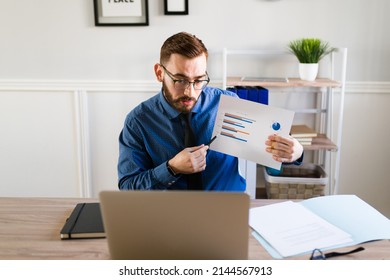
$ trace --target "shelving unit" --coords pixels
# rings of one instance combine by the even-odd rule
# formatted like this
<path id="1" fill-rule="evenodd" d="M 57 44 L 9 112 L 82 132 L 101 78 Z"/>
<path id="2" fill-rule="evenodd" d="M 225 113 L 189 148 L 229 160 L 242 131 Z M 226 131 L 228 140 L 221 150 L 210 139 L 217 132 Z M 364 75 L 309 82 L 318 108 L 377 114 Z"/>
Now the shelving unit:
<path id="1" fill-rule="evenodd" d="M 258 81 L 251 79 L 247 80 L 237 76 L 233 77 L 228 77 L 228 57 L 233 56 L 259 56 L 263 57 L 276 56 L 276 57 L 289 55 L 286 51 L 263 50 L 230 50 L 223 48 L 223 77 L 222 81 L 224 89 L 235 86 L 260 86 L 269 89 L 269 94 L 273 94 L 271 89 L 280 88 L 301 88 L 310 89 L 313 93 L 317 94 L 318 100 L 316 108 L 307 108 L 295 109 L 295 113 L 314 114 L 316 119 L 316 125 L 315 129 L 319 132 L 319 136 L 313 140 L 312 145 L 304 146 L 304 151 L 316 151 L 315 161 L 324 167 L 329 176 L 329 194 L 338 194 L 339 180 L 340 155 L 342 132 L 343 113 L 345 89 L 347 54 L 347 48 L 339 48 L 329 55 L 329 75 L 325 78 L 321 77 L 312 82 L 302 80 L 298 78 L 288 78 L 285 80 L 263 79 Z M 257 167 L 256 163 L 246 161 L 240 159 L 240 169 L 247 181 L 247 192 L 253 199 L 256 195 L 256 175 Z M 339 102 L 339 108 L 337 120 L 334 120 L 334 95 L 336 90 L 340 93 Z M 340 53 L 339 60 L 340 79 L 336 81 L 334 78 L 335 74 L 335 55 Z M 336 123 L 336 136 L 334 136 L 334 127 Z"/>

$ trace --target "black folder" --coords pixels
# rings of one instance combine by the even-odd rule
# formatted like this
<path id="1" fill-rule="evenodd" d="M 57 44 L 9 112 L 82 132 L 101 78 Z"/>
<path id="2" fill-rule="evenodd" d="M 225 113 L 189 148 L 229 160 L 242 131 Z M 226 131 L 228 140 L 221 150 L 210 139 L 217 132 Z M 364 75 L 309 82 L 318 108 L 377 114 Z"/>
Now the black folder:
<path id="1" fill-rule="evenodd" d="M 60 233 L 61 239 L 69 239 L 92 238 L 103 238 L 106 236 L 105 233 L 101 215 L 100 204 L 98 203 L 79 203 L 75 207 L 70 216 L 66 221 Z"/>

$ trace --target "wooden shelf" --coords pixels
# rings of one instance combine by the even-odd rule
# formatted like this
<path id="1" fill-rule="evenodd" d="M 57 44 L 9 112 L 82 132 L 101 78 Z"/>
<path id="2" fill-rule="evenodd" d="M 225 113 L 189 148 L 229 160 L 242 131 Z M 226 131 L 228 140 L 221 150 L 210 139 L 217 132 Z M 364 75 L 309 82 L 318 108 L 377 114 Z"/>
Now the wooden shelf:
<path id="1" fill-rule="evenodd" d="M 242 77 L 227 77 L 227 86 L 251 86 L 274 87 L 314 87 L 318 88 L 325 87 L 332 87 L 334 88 L 341 87 L 341 83 L 327 78 L 319 78 L 312 82 L 308 81 L 304 81 L 298 78 L 288 78 L 287 81 L 272 81 L 272 77 L 268 82 L 267 79 L 261 80 L 254 80 L 256 79 L 248 80 L 242 80 Z"/>
<path id="2" fill-rule="evenodd" d="M 338 149 L 337 145 L 336 145 L 329 139 L 323 134 L 319 134 L 318 136 L 313 138 L 312 143 L 311 145 L 305 145 L 303 146 L 304 150 L 313 150 L 311 151 L 318 150 L 322 150 L 337 151 Z"/>

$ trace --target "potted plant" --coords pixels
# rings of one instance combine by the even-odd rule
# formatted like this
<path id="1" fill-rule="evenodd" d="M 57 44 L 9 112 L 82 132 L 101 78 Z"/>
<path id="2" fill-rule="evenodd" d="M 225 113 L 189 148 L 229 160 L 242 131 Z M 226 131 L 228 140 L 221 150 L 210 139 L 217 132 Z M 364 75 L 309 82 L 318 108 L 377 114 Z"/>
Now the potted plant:
<path id="1" fill-rule="evenodd" d="M 330 47 L 328 43 L 316 38 L 301 38 L 303 39 L 294 40 L 289 42 L 288 46 L 289 52 L 295 55 L 300 63 L 299 66 L 299 72 L 301 80 L 314 81 L 317 75 L 318 71 L 318 64 L 321 59 L 328 54 L 334 51 L 335 48 Z"/>

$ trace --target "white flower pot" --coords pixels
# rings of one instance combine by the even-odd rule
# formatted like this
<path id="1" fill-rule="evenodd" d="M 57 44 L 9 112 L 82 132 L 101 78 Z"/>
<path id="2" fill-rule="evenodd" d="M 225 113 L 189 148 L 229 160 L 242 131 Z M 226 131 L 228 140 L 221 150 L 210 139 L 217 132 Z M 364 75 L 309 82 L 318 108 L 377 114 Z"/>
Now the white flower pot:
<path id="1" fill-rule="evenodd" d="M 299 74 L 301 79 L 304 80 L 309 81 L 313 81 L 316 79 L 318 72 L 318 63 L 300 63 L 299 66 Z"/>

